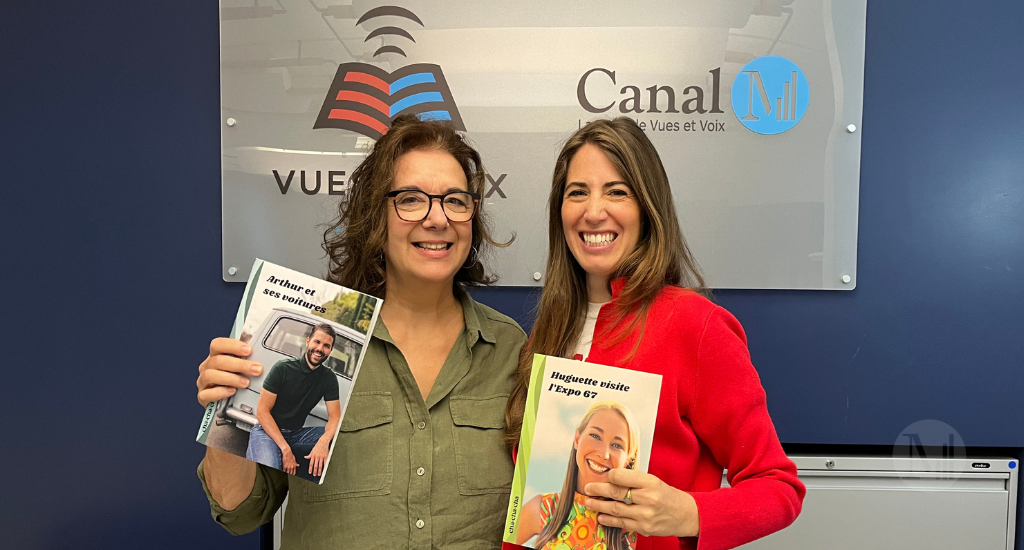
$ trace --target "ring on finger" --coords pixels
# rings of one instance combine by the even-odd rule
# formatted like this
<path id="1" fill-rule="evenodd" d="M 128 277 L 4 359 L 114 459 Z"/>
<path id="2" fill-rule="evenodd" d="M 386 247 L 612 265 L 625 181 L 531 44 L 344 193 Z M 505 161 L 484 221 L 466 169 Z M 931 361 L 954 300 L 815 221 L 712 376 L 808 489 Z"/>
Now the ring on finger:
<path id="1" fill-rule="evenodd" d="M 633 502 L 631 498 L 631 488 L 626 490 L 627 491 L 623 501 L 625 504 L 629 505 L 633 504 Z"/>

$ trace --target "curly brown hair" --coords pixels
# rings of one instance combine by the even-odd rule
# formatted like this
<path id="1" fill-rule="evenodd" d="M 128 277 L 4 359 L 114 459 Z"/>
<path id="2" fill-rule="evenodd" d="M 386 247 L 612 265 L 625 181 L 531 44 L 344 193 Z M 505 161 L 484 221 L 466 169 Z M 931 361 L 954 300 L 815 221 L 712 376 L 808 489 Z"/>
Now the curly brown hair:
<path id="1" fill-rule="evenodd" d="M 346 194 L 339 205 L 339 216 L 325 229 L 322 247 L 329 259 L 327 279 L 331 282 L 384 299 L 387 276 L 384 255 L 387 238 L 387 195 L 394 180 L 396 163 L 403 154 L 416 150 L 442 150 L 451 154 L 462 167 L 470 191 L 483 195 L 485 173 L 479 153 L 446 121 L 421 120 L 414 115 L 403 115 L 393 120 L 391 128 L 374 146 L 366 158 L 352 173 Z M 487 273 L 481 259 L 484 243 L 501 247 L 510 244 L 496 242 L 490 235 L 482 201 L 472 221 L 471 252 L 455 276 L 456 292 L 466 286 L 479 286 L 493 284 L 495 279 Z"/>

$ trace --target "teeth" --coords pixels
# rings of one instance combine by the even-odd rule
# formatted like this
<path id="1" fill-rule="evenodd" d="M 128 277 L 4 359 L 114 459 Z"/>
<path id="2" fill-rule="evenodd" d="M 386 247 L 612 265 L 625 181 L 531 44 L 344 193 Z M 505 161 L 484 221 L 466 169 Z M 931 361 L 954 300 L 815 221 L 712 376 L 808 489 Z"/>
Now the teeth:
<path id="1" fill-rule="evenodd" d="M 599 234 L 583 234 L 583 239 L 585 243 L 591 246 L 598 246 L 605 245 L 613 241 L 616 237 L 615 233 L 603 233 Z"/>
<path id="2" fill-rule="evenodd" d="M 434 244 L 432 243 L 416 243 L 417 247 L 429 250 L 442 250 L 447 249 L 448 246 L 447 243 Z"/>
<path id="3" fill-rule="evenodd" d="M 604 467 L 596 464 L 588 458 L 587 462 L 590 468 L 598 472 L 603 473 L 609 471 L 610 468 Z"/>

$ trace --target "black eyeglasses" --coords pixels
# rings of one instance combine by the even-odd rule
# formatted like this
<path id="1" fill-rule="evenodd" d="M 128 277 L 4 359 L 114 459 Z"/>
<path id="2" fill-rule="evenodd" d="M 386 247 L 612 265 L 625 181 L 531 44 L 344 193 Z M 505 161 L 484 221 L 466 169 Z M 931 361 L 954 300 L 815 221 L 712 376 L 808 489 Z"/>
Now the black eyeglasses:
<path id="1" fill-rule="evenodd" d="M 454 191 L 443 194 L 434 195 L 418 190 L 398 190 L 389 192 L 387 196 L 392 200 L 399 218 L 405 221 L 416 222 L 422 221 L 429 215 L 434 199 L 439 199 L 443 212 L 450 222 L 463 222 L 471 220 L 475 215 L 480 198 L 479 194 L 466 191 Z"/>

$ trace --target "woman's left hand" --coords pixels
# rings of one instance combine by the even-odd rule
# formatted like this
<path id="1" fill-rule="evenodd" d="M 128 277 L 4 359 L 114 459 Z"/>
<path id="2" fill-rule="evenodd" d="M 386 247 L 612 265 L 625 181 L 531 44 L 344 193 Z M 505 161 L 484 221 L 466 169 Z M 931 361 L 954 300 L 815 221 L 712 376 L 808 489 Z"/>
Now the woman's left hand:
<path id="1" fill-rule="evenodd" d="M 588 498 L 584 506 L 599 513 L 597 520 L 600 524 L 611 527 L 618 527 L 647 536 L 664 536 L 691 537 L 699 535 L 699 520 L 696 502 L 688 493 L 668 485 L 655 476 L 623 468 L 616 468 L 609 471 L 609 483 L 589 483 L 583 488 L 589 497 L 604 497 L 613 500 L 602 500 L 598 498 Z M 628 491 L 632 504 L 624 503 Z"/>

